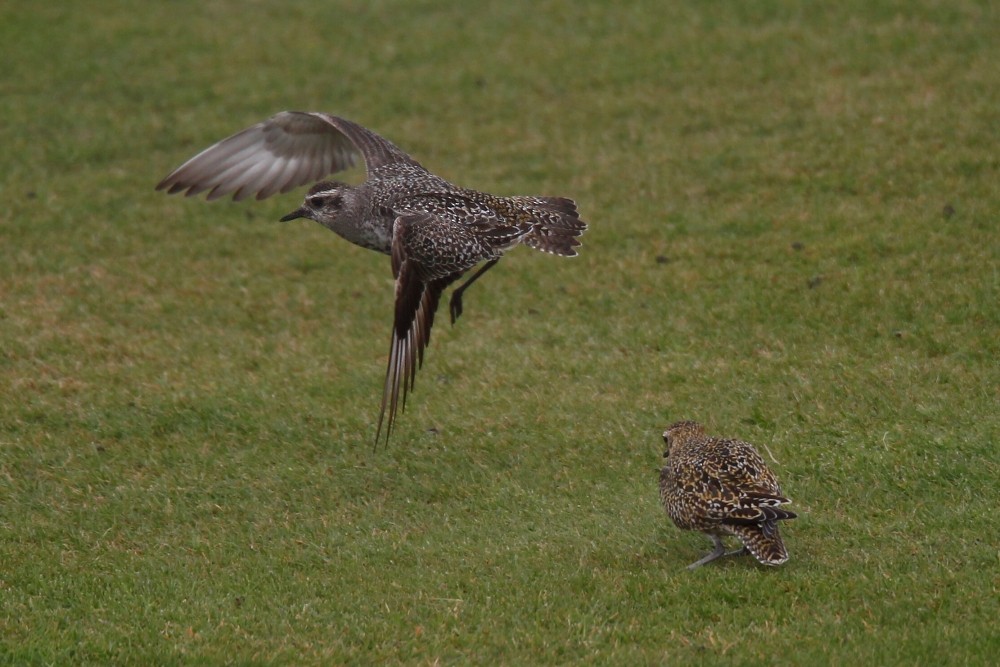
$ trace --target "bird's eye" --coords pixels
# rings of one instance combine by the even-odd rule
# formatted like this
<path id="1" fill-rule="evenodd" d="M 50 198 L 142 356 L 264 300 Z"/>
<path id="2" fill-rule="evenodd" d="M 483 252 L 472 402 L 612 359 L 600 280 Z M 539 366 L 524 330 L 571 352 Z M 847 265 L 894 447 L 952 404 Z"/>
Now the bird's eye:
<path id="1" fill-rule="evenodd" d="M 309 202 L 314 208 L 319 209 L 337 210 L 342 206 L 342 197 L 338 195 L 314 195 L 309 198 Z"/>

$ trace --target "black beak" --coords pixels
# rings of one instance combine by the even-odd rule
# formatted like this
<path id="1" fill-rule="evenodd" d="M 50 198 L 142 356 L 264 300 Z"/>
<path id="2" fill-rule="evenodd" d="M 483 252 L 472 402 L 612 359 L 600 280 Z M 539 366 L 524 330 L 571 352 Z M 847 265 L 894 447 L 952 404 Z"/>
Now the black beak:
<path id="1" fill-rule="evenodd" d="M 281 222 L 285 222 L 300 218 L 307 217 L 305 212 L 303 208 L 299 208 L 279 219 Z"/>

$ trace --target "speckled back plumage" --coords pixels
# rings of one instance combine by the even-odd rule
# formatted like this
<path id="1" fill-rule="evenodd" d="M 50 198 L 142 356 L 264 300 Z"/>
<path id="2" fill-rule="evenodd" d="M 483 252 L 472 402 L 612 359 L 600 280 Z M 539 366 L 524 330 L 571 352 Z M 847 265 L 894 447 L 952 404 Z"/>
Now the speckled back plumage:
<path id="1" fill-rule="evenodd" d="M 368 217 L 385 230 L 385 245 L 376 249 L 388 253 L 390 249 L 391 230 L 396 214 L 403 212 L 421 212 L 430 213 L 457 224 L 473 226 L 481 230 L 491 225 L 503 227 L 517 226 L 520 230 L 508 247 L 521 243 L 534 249 L 562 256 L 576 256 L 579 239 L 588 226 L 579 217 L 575 203 L 570 199 L 554 197 L 505 197 L 459 187 L 416 166 L 408 165 L 394 165 L 382 169 L 366 183 L 370 188 L 372 205 Z"/>
<path id="2" fill-rule="evenodd" d="M 719 536 L 735 535 L 759 562 L 769 565 L 780 565 L 789 559 L 778 529 L 777 521 L 795 518 L 796 514 L 780 507 L 790 502 L 782 493 L 776 477 L 753 446 L 740 440 L 715 438 L 706 435 L 702 426 L 696 422 L 682 421 L 671 425 L 663 435 L 669 449 L 665 452 L 666 464 L 660 473 L 660 498 L 667 513 L 676 525 L 682 529 L 702 531 L 710 535 L 716 543 L 715 557 L 721 554 Z"/>

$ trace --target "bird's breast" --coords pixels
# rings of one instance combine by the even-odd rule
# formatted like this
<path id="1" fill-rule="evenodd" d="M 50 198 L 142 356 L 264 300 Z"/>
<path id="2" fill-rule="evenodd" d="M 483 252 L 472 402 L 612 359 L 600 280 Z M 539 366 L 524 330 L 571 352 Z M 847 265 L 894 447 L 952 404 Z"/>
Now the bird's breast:
<path id="1" fill-rule="evenodd" d="M 349 221 L 343 220 L 336 220 L 332 224 L 322 223 L 327 227 L 340 236 L 353 244 L 385 254 L 390 254 L 391 250 L 392 220 L 376 215 L 367 215 L 358 219 Z"/>

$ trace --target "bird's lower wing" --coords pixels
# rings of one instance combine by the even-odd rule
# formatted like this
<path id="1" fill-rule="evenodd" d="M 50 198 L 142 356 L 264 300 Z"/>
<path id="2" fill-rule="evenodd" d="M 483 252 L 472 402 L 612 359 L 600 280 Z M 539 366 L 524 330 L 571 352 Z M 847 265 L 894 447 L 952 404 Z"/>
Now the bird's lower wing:
<path id="1" fill-rule="evenodd" d="M 422 366 L 424 351 L 429 343 L 435 315 L 443 290 L 464 272 L 458 271 L 441 276 L 424 277 L 428 273 L 417 258 L 411 256 L 407 249 L 407 226 L 433 223 L 433 216 L 423 213 L 401 215 L 395 222 L 391 252 L 392 267 L 395 278 L 395 302 L 393 330 L 375 443 L 380 440 L 383 423 L 386 427 L 386 440 L 388 441 L 398 408 L 405 408 L 406 396 L 413 389 L 417 369 Z"/>
<path id="2" fill-rule="evenodd" d="M 383 423 L 386 427 L 386 442 L 391 434 L 397 410 L 405 408 L 407 394 L 413 389 L 417 370 L 422 366 L 424 351 L 429 342 L 435 314 L 443 291 L 457 276 L 425 282 L 419 278 L 414 264 L 404 261 L 397 276 L 394 324 L 375 443 L 380 440 Z"/>

